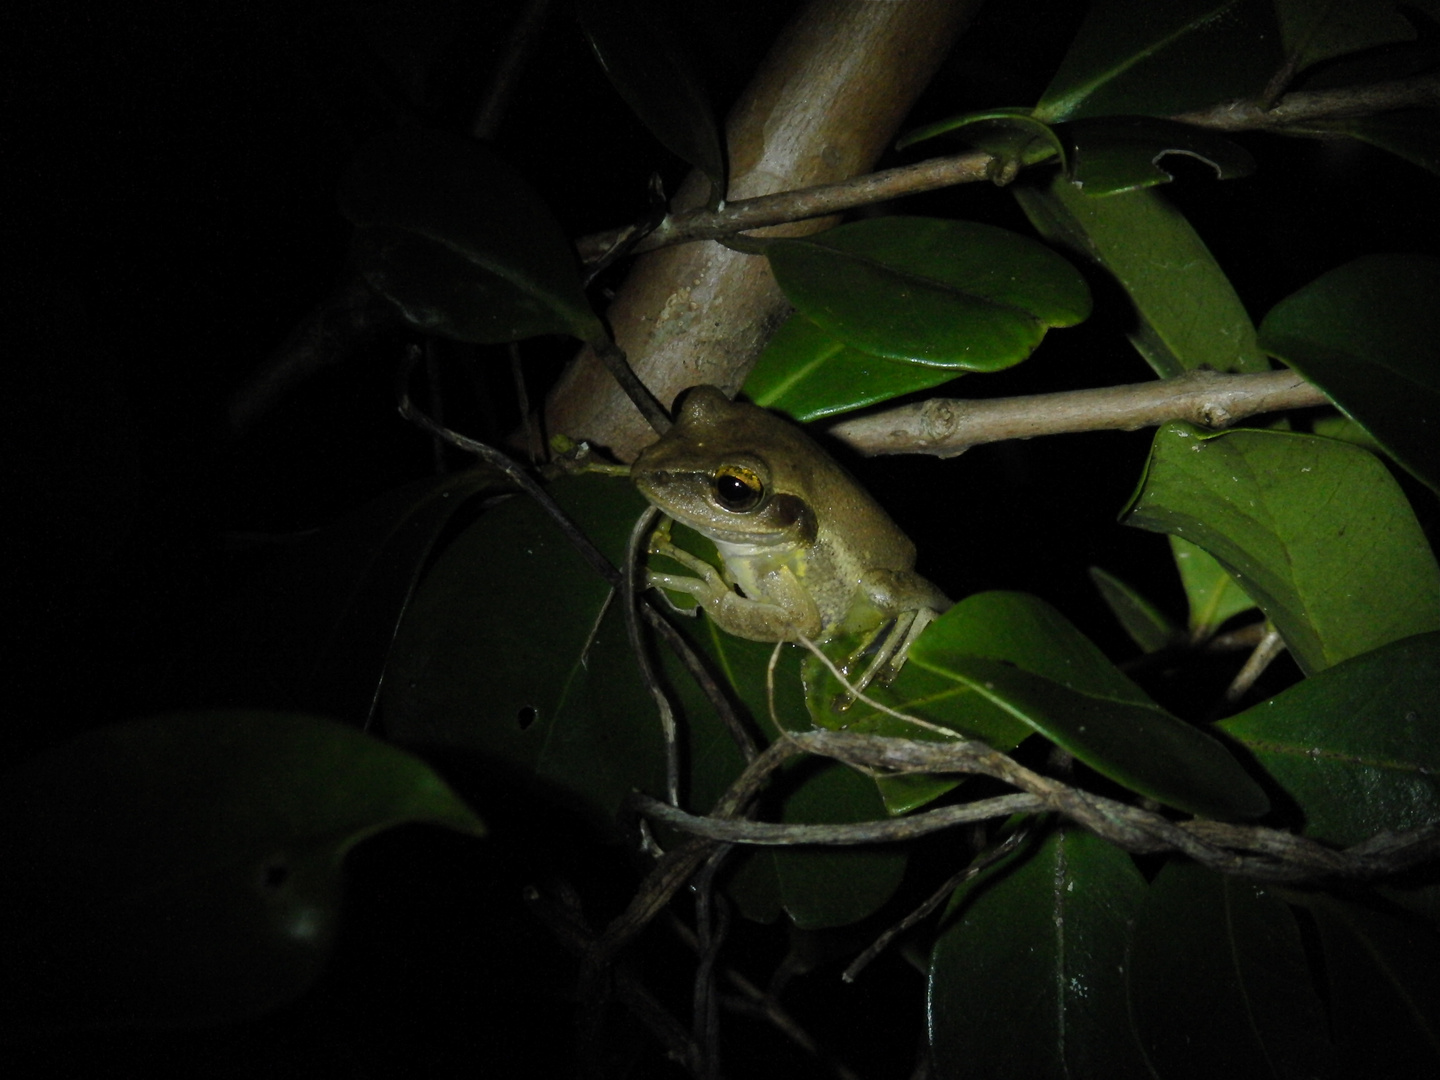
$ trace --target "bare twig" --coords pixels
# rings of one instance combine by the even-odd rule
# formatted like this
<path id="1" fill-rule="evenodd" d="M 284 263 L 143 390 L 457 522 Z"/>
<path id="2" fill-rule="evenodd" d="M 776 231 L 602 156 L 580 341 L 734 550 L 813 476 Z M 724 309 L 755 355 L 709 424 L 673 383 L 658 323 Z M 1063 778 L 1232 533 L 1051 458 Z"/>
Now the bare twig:
<path id="1" fill-rule="evenodd" d="M 948 879 L 919 906 L 883 933 L 846 968 L 842 975 L 842 981 L 853 982 L 864 968 L 898 936 L 916 925 L 947 900 L 954 890 L 1003 858 L 1013 851 L 1032 834 L 1030 827 L 1021 827 L 1012 832 L 1000 843 L 976 856 L 968 865 Z"/>
<path id="2" fill-rule="evenodd" d="M 696 209 L 670 217 L 635 246 L 634 251 L 642 252 L 683 243 L 716 238 L 745 230 L 821 217 L 909 195 L 990 178 L 991 155 L 979 151 L 933 159 L 860 176 L 842 182 L 787 191 L 729 203 L 721 210 Z M 1375 114 L 1408 107 L 1432 107 L 1440 103 L 1440 78 L 1429 76 L 1332 90 L 1297 92 L 1283 96 L 1271 109 L 1254 100 L 1231 101 L 1169 118 L 1180 122 L 1221 131 L 1263 130 L 1273 132 L 1291 130 L 1306 134 L 1323 122 Z M 583 260 L 597 258 L 630 229 L 630 225 L 579 238 L 576 243 Z"/>
<path id="3" fill-rule="evenodd" d="M 1284 640 L 1278 631 L 1271 627 L 1256 645 L 1247 661 L 1225 692 L 1224 699 L 1227 704 L 1238 702 L 1270 664 L 1285 648 Z"/>
<path id="4" fill-rule="evenodd" d="M 941 457 L 953 457 L 976 445 L 1009 439 L 1098 430 L 1133 430 L 1179 419 L 1210 428 L 1222 428 L 1248 416 L 1279 410 L 1325 405 L 1329 399 L 1292 370 L 1249 374 L 1230 374 L 1197 369 L 1175 378 L 1122 386 L 990 400 L 933 399 L 843 421 L 830 428 L 830 434 L 865 454 L 925 453 Z"/>

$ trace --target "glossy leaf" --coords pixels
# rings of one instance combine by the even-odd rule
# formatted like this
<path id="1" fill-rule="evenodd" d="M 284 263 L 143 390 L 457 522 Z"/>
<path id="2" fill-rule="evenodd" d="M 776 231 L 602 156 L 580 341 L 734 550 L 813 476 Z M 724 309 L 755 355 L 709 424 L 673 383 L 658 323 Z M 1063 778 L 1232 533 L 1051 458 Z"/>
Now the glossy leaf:
<path id="1" fill-rule="evenodd" d="M 1068 262 L 1041 244 L 1005 230 L 976 223 L 923 218 L 887 217 L 853 223 L 807 238 L 769 241 L 765 249 L 778 282 L 796 308 L 824 331 L 848 345 L 884 357 L 964 371 L 997 370 L 1019 363 L 1037 346 L 1049 327 L 1073 325 L 1088 316 L 1091 301 L 1083 280 Z"/>
<path id="2" fill-rule="evenodd" d="M 1026 724 L 1098 772 L 1132 790 L 1190 813 L 1215 818 L 1254 818 L 1266 813 L 1269 800 L 1224 746 L 1200 730 L 1170 715 L 1157 705 L 1088 694 L 996 661 L 949 655 L 942 662 L 911 660 L 967 687 Z"/>
<path id="3" fill-rule="evenodd" d="M 1089 197 L 1117 194 L 1170 182 L 1174 176 L 1161 164 L 1168 155 L 1182 155 L 1200 160 L 1214 168 L 1219 179 L 1231 179 L 1248 175 L 1256 168 L 1253 157 L 1236 143 L 1203 128 L 1151 117 L 1109 117 L 1076 121 L 1065 126 L 1064 133 L 1073 146 L 1067 175 Z"/>
<path id="4" fill-rule="evenodd" d="M 1433 926 L 1315 892 L 1296 897 L 1315 918 L 1323 948 L 1335 1037 L 1345 1075 L 1424 1076 L 1440 1071 L 1440 942 Z"/>
<path id="5" fill-rule="evenodd" d="M 1169 536 L 1173 556 L 1188 602 L 1190 632 L 1193 640 L 1202 641 L 1211 636 L 1230 618 L 1255 607 L 1255 603 L 1237 584 L 1229 572 L 1212 556 L 1202 548 L 1176 535 Z"/>
<path id="6" fill-rule="evenodd" d="M 1014 187 L 1016 198 L 1034 225 L 1045 237 L 1099 264 L 1115 278 L 1134 304 L 1139 326 L 1129 335 L 1132 343 L 1159 376 L 1168 378 L 1202 366 L 1224 371 L 1266 371 L 1269 366 L 1257 343 L 1254 325 L 1230 282 L 1190 223 L 1155 191 L 1144 190 L 1103 198 L 1090 198 L 1059 175 L 1045 188 Z"/>
<path id="7" fill-rule="evenodd" d="M 1276 0 L 1275 7 L 1288 68 L 1297 73 L 1325 60 L 1391 43 L 1413 40 L 1416 36 L 1414 26 L 1396 10 L 1395 0 L 1347 0 L 1343 3 L 1316 3 L 1312 0 Z"/>
<path id="8" fill-rule="evenodd" d="M 665 147 L 706 174 L 711 182 L 714 202 L 723 199 L 725 191 L 725 165 L 723 143 L 709 98 L 697 75 L 697 64 L 683 53 L 680 35 L 665 23 L 667 6 L 631 0 L 582 0 L 578 7 L 581 26 L 607 77 L 639 118 Z"/>
<path id="9" fill-rule="evenodd" d="M 1356 844 L 1386 830 L 1400 831 L 1440 820 L 1440 633 L 1407 638 L 1338 664 L 1218 725 L 1245 746 L 1293 804 L 1298 816 L 1292 824 L 1316 839 L 1342 846 Z"/>
<path id="10" fill-rule="evenodd" d="M 1381 443 L 1394 458 L 1436 491 L 1440 491 L 1440 359 L 1435 344 L 1440 338 L 1440 259 L 1417 255 L 1377 255 L 1361 258 L 1328 273 L 1274 306 L 1262 324 L 1261 345 L 1304 374 Z"/>
<path id="11" fill-rule="evenodd" d="M 1156 1075 L 1175 1080 L 1239 1076 L 1305 1080 L 1338 1076 L 1320 999 L 1315 991 L 1296 919 L 1286 904 L 1259 884 L 1219 875 L 1193 863 L 1176 861 L 1166 864 L 1148 890 L 1136 918 L 1128 974 L 1129 1002 L 1138 1037 Z"/>
<path id="12" fill-rule="evenodd" d="M 586 340 L 603 339 L 605 331 L 583 294 L 574 253 L 548 208 L 514 169 L 484 143 L 435 132 L 413 130 L 388 133 L 372 141 L 356 156 L 341 194 L 341 211 L 358 227 L 354 251 L 363 279 L 419 330 L 474 343 L 501 343 L 546 333 L 564 333 Z"/>
<path id="13" fill-rule="evenodd" d="M 986 657 L 1014 664 L 1023 669 L 1093 693 L 1148 702 L 1144 694 L 1114 667 L 1101 651 L 1055 609 L 1033 595 L 995 591 L 967 596 L 929 626 L 911 648 L 910 659 L 890 686 L 872 685 L 866 693 L 885 705 L 937 727 L 982 740 L 1005 752 L 1033 733 L 1031 727 L 945 673 L 946 658 L 954 655 Z M 810 721 L 820 726 L 907 738 L 940 740 L 946 737 L 932 728 L 897 719 L 857 701 L 838 714 L 829 707 L 842 690 L 836 682 L 820 679 L 815 664 L 806 658 Z M 953 789 L 959 781 L 952 776 L 880 776 L 876 782 L 892 815 L 910 811 Z"/>
<path id="14" fill-rule="evenodd" d="M 1293 433 L 1243 430 L 1207 436 L 1190 425 L 1169 423 L 1156 433 L 1146 477 L 1124 518 L 1129 524 L 1182 537 L 1201 546 L 1223 563 L 1279 630 L 1304 671 L 1312 673 L 1395 640 L 1440 627 L 1440 571 L 1410 507 L 1393 478 L 1373 455 L 1345 443 Z"/>
<path id="15" fill-rule="evenodd" d="M 174 688 L 180 698 L 234 707 L 292 709 L 317 712 L 360 725 L 370 719 L 396 629 L 434 545 L 453 517 L 472 497 L 496 484 L 496 477 L 477 470 L 414 482 L 383 496 L 340 521 L 278 552 L 261 577 L 215 614 L 213 630 L 200 651 L 200 659 L 186 666 L 183 687 Z"/>
<path id="16" fill-rule="evenodd" d="M 7 869 L 1 888 L 5 963 L 0 977 L 7 1019 L 30 1031 L 84 1027 L 175 1026 L 241 1019 L 298 996 L 318 976 L 333 940 L 340 896 L 341 860 L 354 844 L 381 830 L 406 822 L 427 822 L 478 835 L 484 830 L 473 814 L 426 765 L 406 753 L 339 724 L 301 714 L 223 712 L 172 715 L 98 729 L 29 761 L 0 783 L 0 819 Z"/>
<path id="17" fill-rule="evenodd" d="M 795 314 L 772 336 L 744 384 L 743 393 L 756 404 L 782 412 L 799 423 L 849 411 L 948 383 L 965 372 L 952 369 L 885 358 L 843 345 L 806 318 Z"/>
<path id="18" fill-rule="evenodd" d="M 1033 112 L 1037 119 L 1050 123 L 1088 116 L 1127 115 L 1165 116 L 1235 98 L 1257 96 L 1283 61 L 1270 0 L 1172 0 L 1162 4 L 1147 0 L 1095 0 L 1062 64 Z"/>
<path id="19" fill-rule="evenodd" d="M 1131 638 L 1145 653 L 1153 653 L 1175 643 L 1183 637 L 1178 630 L 1163 613 L 1133 588 L 1120 579 L 1098 567 L 1089 567 L 1089 574 L 1107 605 Z"/>
<path id="20" fill-rule="evenodd" d="M 958 889 L 947 907 L 943 930 L 930 955 L 927 1012 L 936 1075 L 1025 1080 L 1072 1077 L 1147 1077 L 1126 1015 L 1124 975 L 1129 923 L 1147 888 L 1127 853 L 1082 830 L 1058 828 Z"/>

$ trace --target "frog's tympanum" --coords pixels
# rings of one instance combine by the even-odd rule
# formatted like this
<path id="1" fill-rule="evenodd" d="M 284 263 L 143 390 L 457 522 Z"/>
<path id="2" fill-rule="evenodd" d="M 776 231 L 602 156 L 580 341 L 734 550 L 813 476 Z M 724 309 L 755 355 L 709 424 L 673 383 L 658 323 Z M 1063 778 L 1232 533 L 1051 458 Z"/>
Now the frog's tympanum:
<path id="1" fill-rule="evenodd" d="M 649 584 L 693 596 L 722 629 L 737 636 L 758 641 L 795 641 L 802 637 L 818 643 L 846 634 L 866 634 L 871 658 L 856 684 L 861 687 L 877 676 L 888 681 L 903 664 L 907 648 L 925 625 L 951 604 L 937 588 L 914 571 L 915 546 L 852 477 L 793 424 L 755 405 L 730 401 L 714 386 L 697 386 L 686 394 L 674 427 L 637 457 L 631 475 L 642 493 L 666 515 L 713 540 L 723 560 L 723 572 L 657 536 L 650 549 L 671 558 L 696 576 L 651 571 Z"/>

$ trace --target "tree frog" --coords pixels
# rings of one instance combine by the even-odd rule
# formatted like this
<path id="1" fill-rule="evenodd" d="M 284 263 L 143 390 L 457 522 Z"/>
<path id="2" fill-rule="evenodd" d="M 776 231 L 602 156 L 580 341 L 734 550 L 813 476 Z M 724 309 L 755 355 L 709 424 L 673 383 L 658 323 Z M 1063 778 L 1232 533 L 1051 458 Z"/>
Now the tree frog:
<path id="1" fill-rule="evenodd" d="M 725 632 L 758 641 L 796 641 L 802 636 L 819 644 L 845 634 L 866 634 L 866 642 L 846 664 L 847 671 L 866 653 L 873 657 L 855 685 L 859 690 L 877 676 L 887 682 L 899 669 L 915 636 L 951 602 L 932 584 L 914 571 L 915 547 L 859 483 L 796 426 L 761 407 L 729 400 L 717 387 L 701 385 L 689 390 L 669 431 L 641 452 L 630 469 L 632 478 L 645 497 L 663 513 L 714 541 L 723 561 L 723 572 L 675 546 L 657 532 L 649 548 L 685 566 L 694 576 L 650 571 L 649 585 L 690 595 Z"/>

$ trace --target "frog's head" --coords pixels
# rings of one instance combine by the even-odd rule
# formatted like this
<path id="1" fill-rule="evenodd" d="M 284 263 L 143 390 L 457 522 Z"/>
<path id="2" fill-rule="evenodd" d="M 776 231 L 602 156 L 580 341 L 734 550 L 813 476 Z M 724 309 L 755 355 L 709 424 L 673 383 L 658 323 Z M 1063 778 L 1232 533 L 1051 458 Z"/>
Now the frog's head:
<path id="1" fill-rule="evenodd" d="M 687 391 L 673 427 L 657 441 L 641 452 L 631 467 L 632 478 L 645 497 L 668 516 L 719 543 L 762 546 L 813 542 L 817 530 L 815 513 L 805 495 L 808 467 L 819 449 L 787 421 L 754 405 L 731 401 L 715 386 L 698 386 Z"/>

